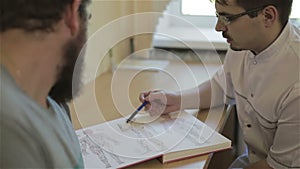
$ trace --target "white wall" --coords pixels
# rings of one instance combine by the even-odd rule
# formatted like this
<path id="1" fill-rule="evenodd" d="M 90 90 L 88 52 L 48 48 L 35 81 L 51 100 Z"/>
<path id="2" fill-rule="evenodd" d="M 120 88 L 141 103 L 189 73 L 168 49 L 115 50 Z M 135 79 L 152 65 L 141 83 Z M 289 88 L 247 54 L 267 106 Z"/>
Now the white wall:
<path id="1" fill-rule="evenodd" d="M 136 35 L 135 30 L 145 29 L 154 31 L 158 18 L 156 16 L 146 20 L 139 19 L 132 14 L 142 14 L 146 12 L 160 12 L 164 10 L 165 6 L 168 2 L 168 0 L 92 0 L 92 4 L 89 6 L 89 10 L 92 15 L 92 18 L 89 23 L 88 32 L 89 38 L 85 63 L 86 64 L 84 76 L 84 81 L 87 82 L 95 78 L 95 71 L 97 76 L 98 75 L 111 69 L 111 61 L 107 53 L 110 49 L 113 56 L 113 61 L 117 64 L 131 53 L 130 39 L 133 34 L 134 39 L 135 51 L 151 47 L 152 34 L 142 34 Z"/>

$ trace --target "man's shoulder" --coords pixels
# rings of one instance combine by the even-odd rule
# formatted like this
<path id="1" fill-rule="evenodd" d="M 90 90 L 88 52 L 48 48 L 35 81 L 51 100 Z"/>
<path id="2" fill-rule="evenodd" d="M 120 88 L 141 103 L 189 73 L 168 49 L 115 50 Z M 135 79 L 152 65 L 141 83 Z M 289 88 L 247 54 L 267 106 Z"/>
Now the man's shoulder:
<path id="1" fill-rule="evenodd" d="M 1 97 L 0 103 L 1 107 L 0 111 L 1 119 L 8 123 L 10 122 L 13 123 L 17 123 L 19 124 L 23 122 L 21 121 L 25 121 L 26 118 L 24 118 L 25 116 L 24 112 L 26 112 L 25 109 L 26 106 L 25 105 L 26 103 L 22 100 L 24 100 L 22 95 L 20 95 L 15 89 L 10 86 L 6 84 L 2 84 L 1 82 L 1 94 L 0 99 Z"/>
<path id="2" fill-rule="evenodd" d="M 0 107 L 1 105 L 0 112 L 1 118 L 7 122 L 16 123 L 20 124 L 25 125 L 32 119 L 32 116 L 35 116 L 38 109 L 40 109 L 38 105 L 18 87 L 11 77 L 6 73 L 1 71 L 1 75 L 0 80 L 1 84 Z"/>

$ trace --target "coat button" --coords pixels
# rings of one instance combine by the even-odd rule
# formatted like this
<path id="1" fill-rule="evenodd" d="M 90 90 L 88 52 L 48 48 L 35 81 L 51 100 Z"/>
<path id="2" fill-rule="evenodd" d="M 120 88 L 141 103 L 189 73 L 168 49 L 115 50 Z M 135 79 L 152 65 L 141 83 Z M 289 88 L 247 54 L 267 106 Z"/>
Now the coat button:
<path id="1" fill-rule="evenodd" d="M 254 97 L 254 94 L 252 92 L 250 96 L 253 97 Z"/>
<path id="2" fill-rule="evenodd" d="M 251 128 L 251 124 L 247 124 L 247 127 L 250 128 Z"/>
<path id="3" fill-rule="evenodd" d="M 253 64 L 256 65 L 257 63 L 256 59 L 255 61 L 254 59 Z"/>

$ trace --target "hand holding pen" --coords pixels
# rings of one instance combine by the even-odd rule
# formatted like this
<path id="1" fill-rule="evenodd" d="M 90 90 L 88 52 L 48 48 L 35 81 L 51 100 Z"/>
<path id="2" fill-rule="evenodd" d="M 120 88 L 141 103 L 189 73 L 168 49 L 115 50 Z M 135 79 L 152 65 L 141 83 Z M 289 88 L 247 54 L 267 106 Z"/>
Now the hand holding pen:
<path id="1" fill-rule="evenodd" d="M 147 100 L 146 102 L 145 100 L 133 113 L 127 120 L 126 123 L 129 123 L 136 115 L 142 108 L 148 104 Z"/>
<path id="2" fill-rule="evenodd" d="M 147 101 L 148 103 L 145 108 L 146 111 L 149 112 L 150 116 L 155 116 L 165 114 L 176 111 L 180 110 L 181 100 L 181 94 L 179 91 L 178 93 L 176 92 L 161 90 L 152 90 L 150 91 L 145 91 L 140 93 L 139 100 L 142 102 Z"/>

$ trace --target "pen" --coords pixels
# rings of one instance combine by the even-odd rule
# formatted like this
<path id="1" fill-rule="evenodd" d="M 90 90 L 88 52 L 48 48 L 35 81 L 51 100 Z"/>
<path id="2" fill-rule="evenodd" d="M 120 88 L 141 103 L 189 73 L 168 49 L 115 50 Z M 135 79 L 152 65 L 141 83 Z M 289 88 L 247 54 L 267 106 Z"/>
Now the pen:
<path id="1" fill-rule="evenodd" d="M 148 102 L 146 101 L 144 101 L 133 113 L 127 120 L 126 123 L 130 122 L 135 116 Z"/>

